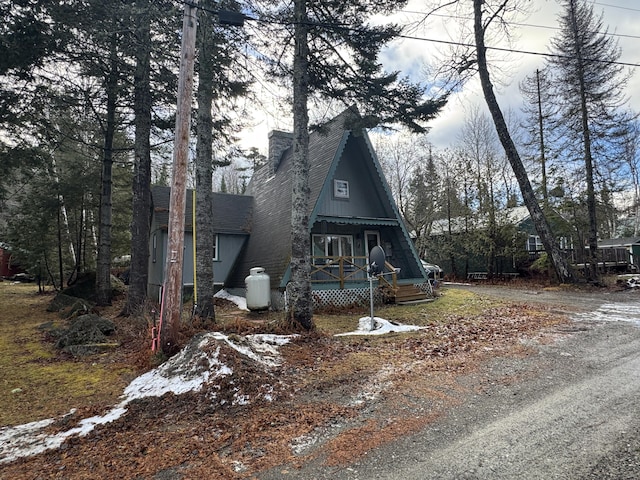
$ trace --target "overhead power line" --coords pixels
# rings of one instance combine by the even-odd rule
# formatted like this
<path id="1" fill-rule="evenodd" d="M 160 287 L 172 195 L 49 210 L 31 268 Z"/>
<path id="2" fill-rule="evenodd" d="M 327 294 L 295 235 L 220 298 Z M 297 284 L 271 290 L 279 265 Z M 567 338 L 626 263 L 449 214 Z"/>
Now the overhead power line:
<path id="1" fill-rule="evenodd" d="M 640 9 L 628 7 L 626 7 L 610 4 L 598 2 L 594 1 L 593 4 L 608 7 L 622 9 L 632 11 L 640 12 Z"/>
<path id="2" fill-rule="evenodd" d="M 487 50 L 497 51 L 556 58 L 571 58 L 565 55 L 524 50 L 500 47 L 494 47 L 486 46 Z M 458 46 L 475 48 L 475 45 L 461 42 L 433 39 L 423 37 L 404 35 L 398 35 L 399 38 Z M 640 63 L 601 60 L 599 59 L 586 59 L 586 60 L 598 63 L 618 65 L 632 67 L 640 67 Z M 311 22 L 309 23 L 326 28 L 359 30 L 343 24 L 336 24 L 326 23 L 318 24 Z M 197 6 L 202 10 L 218 15 L 222 13 L 226 15 L 233 12 L 212 10 L 202 6 Z M 239 17 L 249 20 L 261 22 L 261 20 L 236 12 L 234 18 Z M 632 38 L 640 38 L 640 36 L 613 34 L 606 33 L 607 35 L 616 36 L 622 36 Z M 518 25 L 540 27 L 536 25 L 518 24 L 513 25 Z M 408 13 L 425 13 L 423 12 L 417 12 L 405 11 Z M 281 22 L 284 24 L 291 24 L 291 22 Z M 182 2 L 190 5 L 189 1 Z M 556 27 L 543 27 L 554 29 Z"/>
<path id="3" fill-rule="evenodd" d="M 458 20 L 465 20 L 469 21 L 473 18 L 457 15 L 450 15 L 438 13 L 431 13 L 427 14 L 423 12 L 407 10 L 400 10 L 400 12 L 417 15 L 423 15 L 427 16 Z M 505 24 L 513 26 L 536 28 L 548 30 L 560 31 L 560 27 L 527 23 L 506 21 Z M 640 35 L 635 35 L 619 33 L 613 33 L 606 31 L 608 32 L 592 32 L 594 33 L 607 36 L 625 38 L 640 39 Z M 635 8 L 630 10 L 636 10 Z"/>
<path id="4" fill-rule="evenodd" d="M 499 51 L 504 52 L 525 54 L 545 57 L 562 58 L 573 58 L 567 55 L 539 52 L 507 48 L 486 46 L 487 50 Z M 447 44 L 456 46 L 460 46 L 472 48 L 476 48 L 475 44 L 460 42 L 449 41 L 445 40 L 431 39 L 423 37 L 410 36 L 406 35 L 398 35 L 399 38 L 429 42 Z M 593 62 L 625 66 L 634 67 L 640 67 L 640 63 L 635 63 L 594 59 L 588 59 L 584 59 Z"/>

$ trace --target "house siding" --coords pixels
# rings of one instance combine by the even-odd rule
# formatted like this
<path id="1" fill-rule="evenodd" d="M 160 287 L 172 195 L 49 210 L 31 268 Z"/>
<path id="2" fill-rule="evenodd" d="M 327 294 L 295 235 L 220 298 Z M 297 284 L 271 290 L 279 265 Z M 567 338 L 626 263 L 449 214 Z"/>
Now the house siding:
<path id="1" fill-rule="evenodd" d="M 218 259 L 213 261 L 214 282 L 221 285 L 225 284 L 238 256 L 246 241 L 247 235 L 218 234 Z M 164 261 L 168 238 L 166 231 L 157 231 L 158 247 L 156 261 L 153 263 L 153 252 L 150 253 L 152 257 L 151 262 L 149 289 L 149 297 L 157 299 L 160 291 L 161 281 L 164 277 Z M 186 233 L 184 239 L 184 247 L 183 270 L 182 278 L 184 285 L 192 286 L 194 282 L 193 255 L 193 238 L 191 233 Z"/>
<path id="2" fill-rule="evenodd" d="M 213 198 L 214 224 L 214 231 L 218 240 L 218 260 L 214 261 L 214 283 L 225 284 L 250 233 L 253 198 L 249 196 L 218 193 L 214 193 Z M 168 187 L 156 186 L 152 189 L 154 205 L 154 211 L 151 227 L 149 269 L 148 297 L 159 300 L 160 288 L 163 282 L 168 238 L 167 226 L 168 222 L 168 207 L 170 191 Z M 192 217 L 192 195 L 190 190 L 186 197 L 185 215 L 186 215 L 184 243 L 183 273 L 182 277 L 184 286 L 194 284 Z"/>
<path id="3" fill-rule="evenodd" d="M 390 192 L 383 174 L 365 131 L 351 131 L 347 125 L 355 112 L 347 110 L 309 136 L 309 233 L 331 234 L 341 232 L 354 236 L 354 255 L 364 256 L 364 230 L 379 230 L 382 243 L 387 248 L 393 265 L 401 268 L 401 274 L 407 283 L 413 279 L 416 283 L 425 281 L 426 277 Z M 252 267 L 262 267 L 269 276 L 272 291 L 285 288 L 289 280 L 291 248 L 291 177 L 293 157 L 292 149 L 286 147 L 289 138 L 281 132 L 271 136 L 270 162 L 254 172 L 246 192 L 254 198 L 250 234 L 245 248 L 241 250 L 237 263 L 229 274 L 227 287 L 239 293 L 245 286 L 245 279 Z M 334 179 L 349 181 L 350 196 L 348 200 L 336 198 L 333 193 Z"/>
<path id="4" fill-rule="evenodd" d="M 380 180 L 374 177 L 361 151 L 350 138 L 333 175 L 328 178 L 317 211 L 319 215 L 340 216 L 348 217 L 352 216 L 373 218 L 392 217 L 385 209 L 378 194 L 380 190 Z M 349 181 L 349 199 L 335 198 L 334 193 L 334 183 L 335 179 Z"/>

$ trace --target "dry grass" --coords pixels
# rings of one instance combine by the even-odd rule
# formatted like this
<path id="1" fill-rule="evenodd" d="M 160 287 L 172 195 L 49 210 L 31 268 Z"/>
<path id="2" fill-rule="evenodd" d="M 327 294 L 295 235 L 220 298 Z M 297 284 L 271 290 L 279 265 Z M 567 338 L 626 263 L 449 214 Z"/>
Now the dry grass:
<path id="1" fill-rule="evenodd" d="M 369 315 L 368 309 L 340 314 L 316 314 L 316 332 L 303 335 L 281 349 L 286 363 L 270 377 L 238 357 L 233 371 L 241 372 L 229 387 L 251 390 L 267 381 L 273 381 L 275 401 L 254 404 L 249 407 L 215 406 L 205 394 L 170 395 L 133 402 L 126 416 L 91 433 L 88 437 L 69 439 L 63 451 L 53 451 L 0 467 L 0 478 L 31 479 L 33 472 L 60 472 L 59 478 L 175 478 L 162 476 L 168 471 L 184 474 L 183 478 L 251 479 L 259 471 L 277 466 L 292 468 L 314 458 L 328 465 L 348 465 L 367 451 L 422 428 L 458 402 L 468 387 L 458 382 L 461 375 L 473 372 L 489 354 L 486 346 L 491 345 L 491 355 L 510 353 L 527 354 L 518 340 L 564 320 L 546 310 L 486 299 L 466 291 L 449 289 L 435 302 L 410 306 L 388 306 L 377 308 L 374 315 L 391 320 L 428 327 L 418 332 L 372 336 L 333 337 L 337 334 L 355 330 L 360 317 Z M 39 297 L 34 286 L 5 284 L 0 282 L 0 334 L 3 342 L 0 359 L 4 401 L 3 424 L 10 425 L 63 414 L 76 405 L 80 410 L 74 420 L 101 413 L 114 403 L 131 376 L 159 361 L 150 354 L 147 319 L 123 319 L 116 316 L 119 306 L 99 312 L 117 322 L 120 347 L 109 353 L 78 361 L 56 352 L 37 327 L 46 321 L 61 322 L 55 314 L 44 313 L 50 296 Z M 273 330 L 282 319 L 281 313 L 254 315 L 241 312 L 230 305 L 218 305 L 216 327 L 239 334 Z M 184 338 L 205 327 L 185 316 Z M 291 445 L 307 442 L 312 446 L 298 454 Z"/>
<path id="2" fill-rule="evenodd" d="M 46 332 L 41 325 L 64 326 L 64 321 L 55 313 L 45 312 L 52 295 L 39 295 L 34 284 L 15 284 L 0 281 L 0 382 L 0 395 L 3 399 L 3 407 L 0 411 L 0 426 L 15 425 L 67 414 L 71 408 L 94 409 L 100 410 L 115 403 L 134 373 L 130 365 L 113 361 L 109 353 L 95 356 L 88 361 L 79 361 L 56 350 L 51 342 L 46 340 Z"/>

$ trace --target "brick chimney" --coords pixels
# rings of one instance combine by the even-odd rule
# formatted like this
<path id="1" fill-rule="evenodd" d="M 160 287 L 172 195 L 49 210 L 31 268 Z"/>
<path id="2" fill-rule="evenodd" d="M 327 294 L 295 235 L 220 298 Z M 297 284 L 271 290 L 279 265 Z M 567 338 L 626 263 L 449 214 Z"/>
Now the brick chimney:
<path id="1" fill-rule="evenodd" d="M 285 132 L 276 130 L 272 130 L 268 136 L 269 141 L 268 150 L 268 162 L 270 174 L 275 174 L 284 153 L 293 143 L 293 134 L 289 132 Z"/>

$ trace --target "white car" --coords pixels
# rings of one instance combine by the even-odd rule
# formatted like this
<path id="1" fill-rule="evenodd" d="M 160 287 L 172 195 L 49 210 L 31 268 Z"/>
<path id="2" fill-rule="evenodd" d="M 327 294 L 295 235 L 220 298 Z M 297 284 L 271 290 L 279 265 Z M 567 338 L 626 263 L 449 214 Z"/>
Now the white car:
<path id="1" fill-rule="evenodd" d="M 442 280 L 444 276 L 444 272 L 442 268 L 435 264 L 429 263 L 424 260 L 421 260 L 422 265 L 427 274 L 428 278 L 436 280 Z"/>

